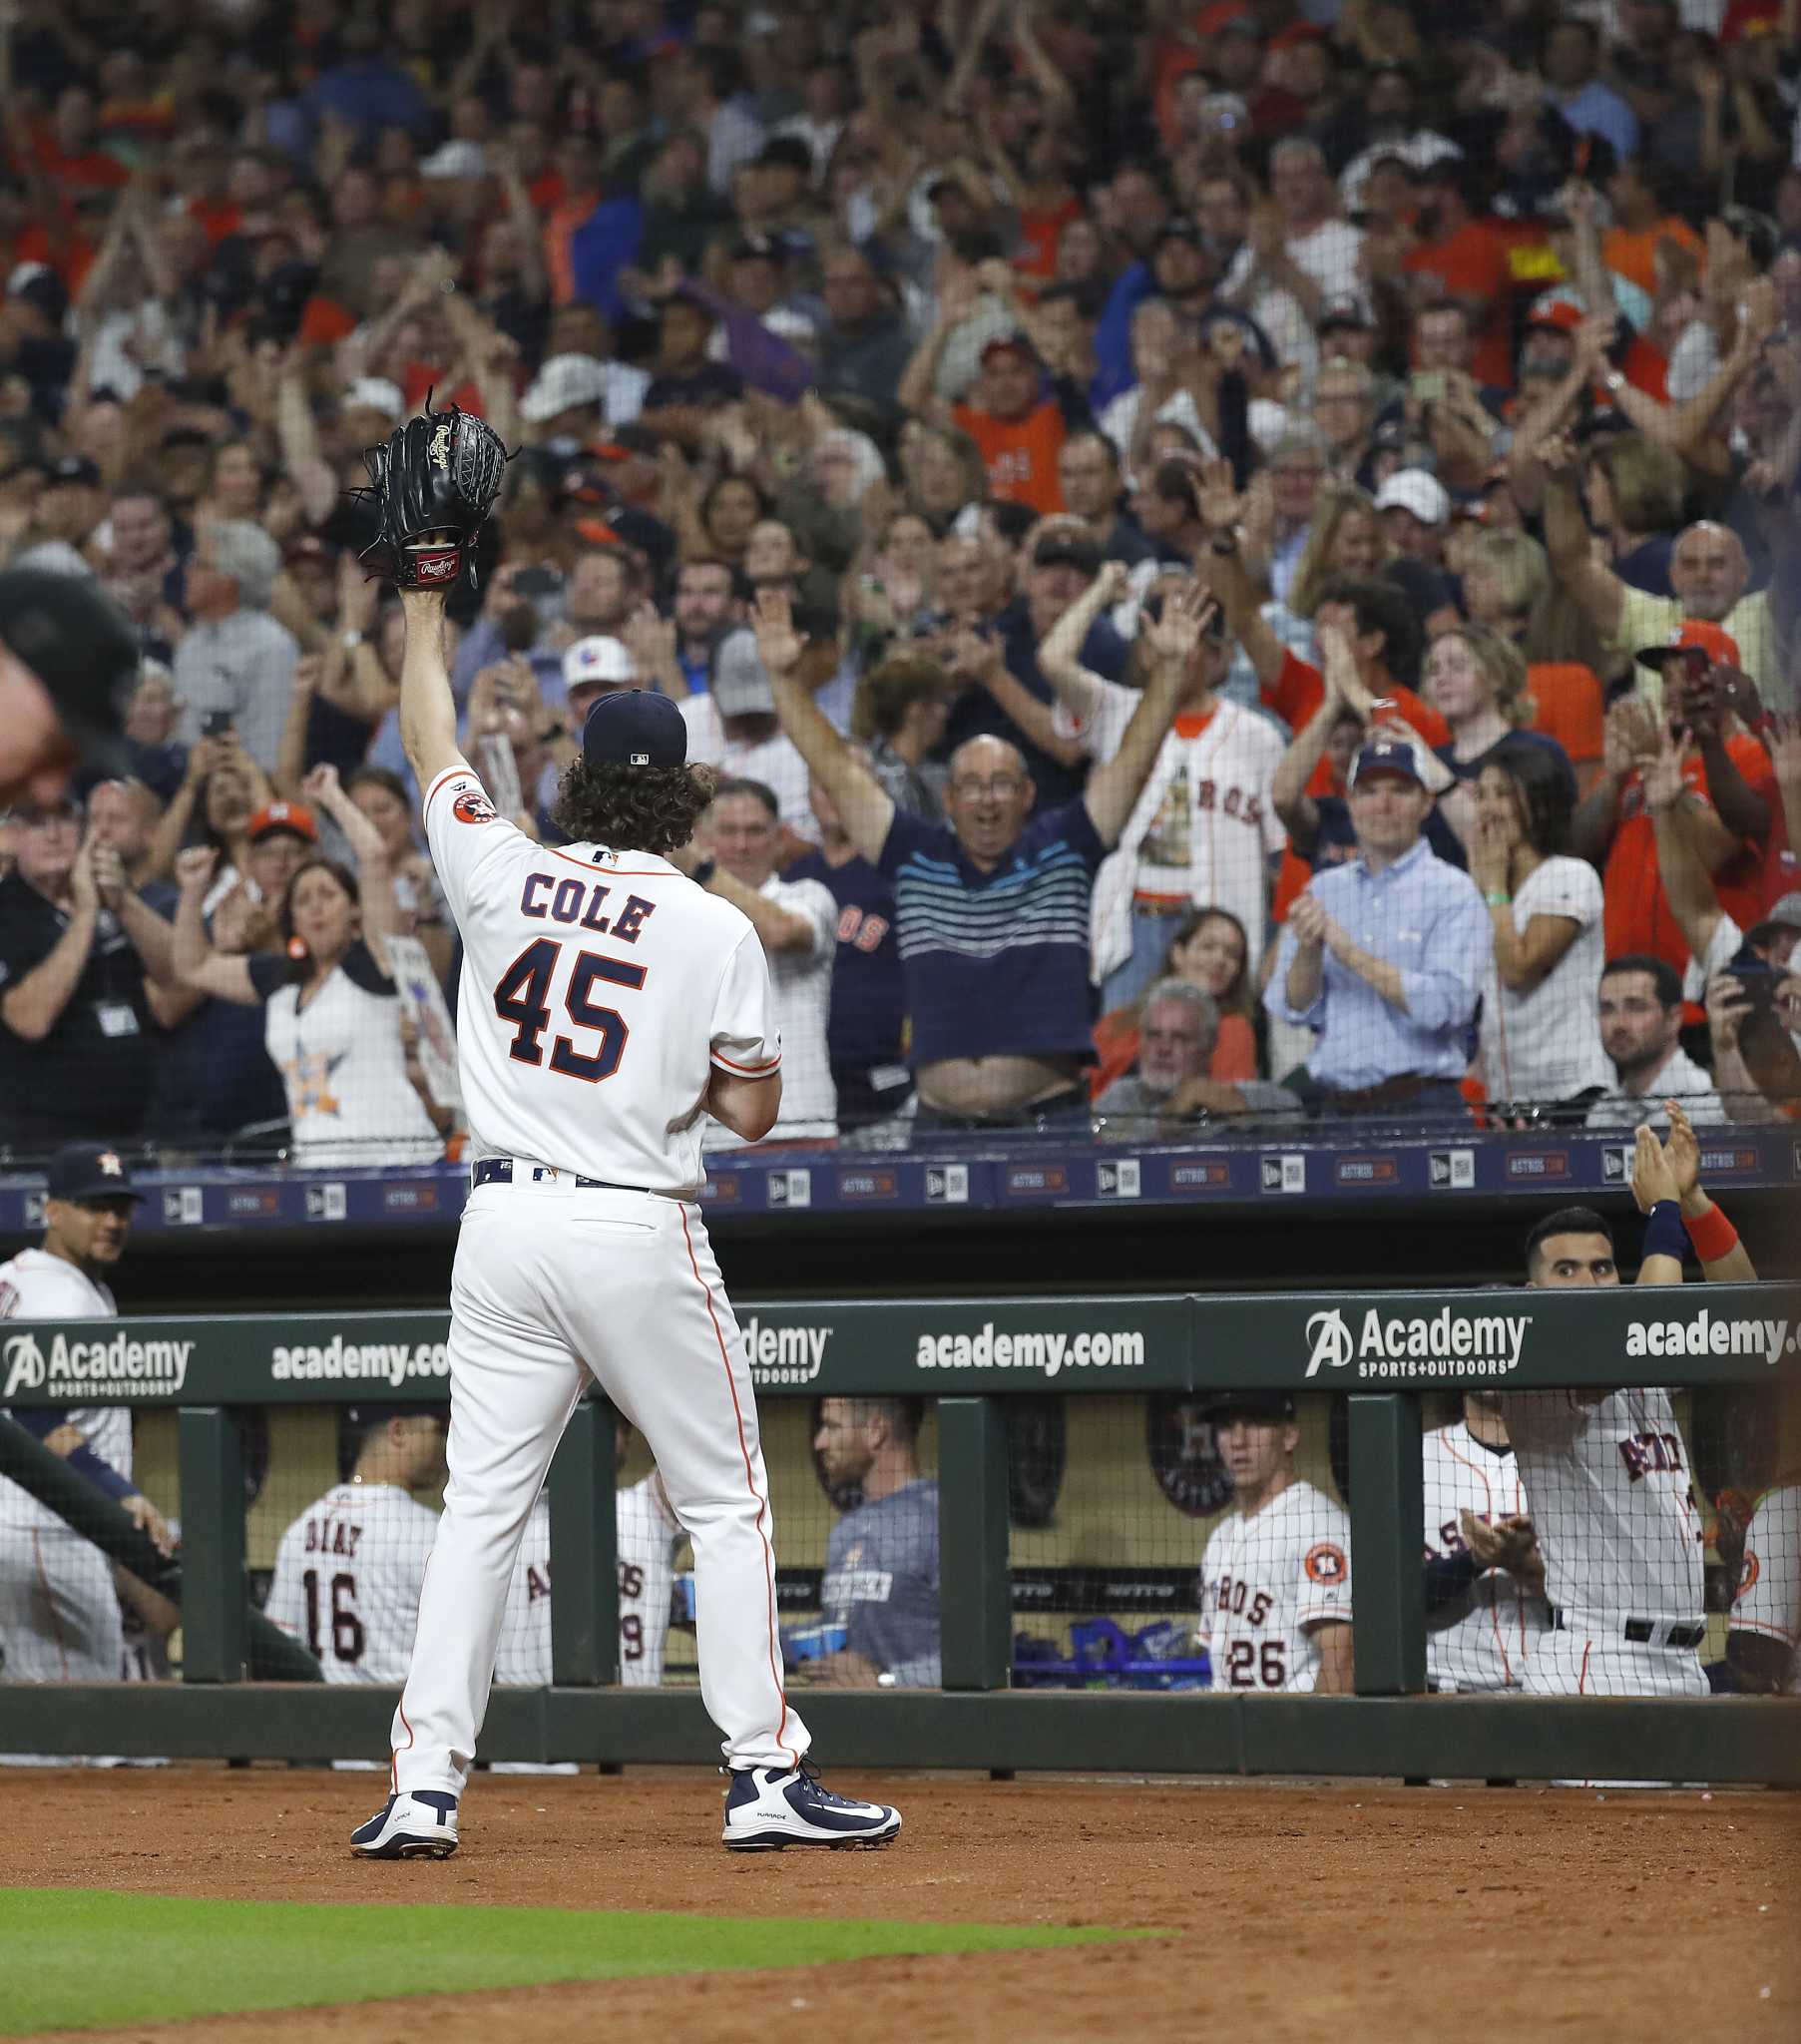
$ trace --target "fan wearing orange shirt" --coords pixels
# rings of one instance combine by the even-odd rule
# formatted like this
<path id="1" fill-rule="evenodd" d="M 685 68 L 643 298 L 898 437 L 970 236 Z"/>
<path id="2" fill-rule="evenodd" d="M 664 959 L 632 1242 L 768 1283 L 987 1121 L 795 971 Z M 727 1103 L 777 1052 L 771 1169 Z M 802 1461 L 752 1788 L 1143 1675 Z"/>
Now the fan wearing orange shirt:
<path id="1" fill-rule="evenodd" d="M 1418 223 L 1420 239 L 1403 259 L 1423 303 L 1450 298 L 1465 311 L 1474 345 L 1469 369 L 1479 386 L 1508 387 L 1513 381 L 1508 315 L 1511 272 L 1508 246 L 1501 233 L 1480 216 L 1484 206 L 1481 174 L 1459 156 L 1436 162 L 1420 174 L 1424 193 Z"/>
<path id="2" fill-rule="evenodd" d="M 1637 650 L 1636 661 L 1662 671 L 1664 713 L 1671 729 L 1688 735 L 1681 767 L 1686 790 L 1679 803 L 1683 823 L 1712 880 L 1719 905 L 1744 929 L 1762 919 L 1764 854 L 1780 798 L 1769 754 L 1732 716 L 1717 669 L 1741 667 L 1737 642 L 1717 625 L 1691 618 L 1683 622 L 1668 645 Z M 1644 799 L 1642 765 L 1656 756 L 1658 742 L 1653 715 L 1641 697 L 1616 702 L 1608 716 L 1602 775 L 1575 813 L 1571 849 L 1603 871 L 1606 956 L 1651 955 L 1682 971 L 1689 958 L 1688 942 L 1664 892 L 1657 861 L 1654 823 Z"/>
<path id="3" fill-rule="evenodd" d="M 967 309 L 967 293 L 943 292 L 939 316 L 903 372 L 897 395 L 901 408 L 936 424 L 954 425 L 969 433 L 982 452 L 990 499 L 1027 505 L 1044 516 L 1060 512 L 1065 508 L 1057 460 L 1071 429 L 1091 423 L 1087 402 L 1072 380 L 1059 377 L 1047 383 L 1041 358 L 1023 327 L 996 335 L 982 349 L 978 374 L 968 401 L 951 407 L 938 398 L 933 386 L 947 341 Z"/>

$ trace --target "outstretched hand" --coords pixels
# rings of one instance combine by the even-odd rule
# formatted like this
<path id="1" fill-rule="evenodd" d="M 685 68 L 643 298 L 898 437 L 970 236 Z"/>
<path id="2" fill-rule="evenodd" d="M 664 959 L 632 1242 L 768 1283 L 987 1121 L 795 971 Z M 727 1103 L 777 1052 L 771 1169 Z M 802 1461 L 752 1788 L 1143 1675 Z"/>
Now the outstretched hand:
<path id="1" fill-rule="evenodd" d="M 758 592 L 753 608 L 751 621 L 759 656 L 765 670 L 772 678 L 789 674 L 798 666 L 802 652 L 802 641 L 793 624 L 791 599 L 784 590 L 766 588 Z"/>

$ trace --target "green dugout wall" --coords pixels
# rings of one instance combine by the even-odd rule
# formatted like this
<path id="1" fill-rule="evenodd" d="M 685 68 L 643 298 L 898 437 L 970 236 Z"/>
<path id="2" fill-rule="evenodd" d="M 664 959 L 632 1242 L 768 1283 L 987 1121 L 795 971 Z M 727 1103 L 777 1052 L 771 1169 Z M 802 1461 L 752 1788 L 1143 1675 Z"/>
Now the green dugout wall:
<path id="1" fill-rule="evenodd" d="M 743 1303 L 738 1310 L 759 1398 L 918 1394 L 938 1400 L 945 1693 L 807 1693 L 806 1715 L 836 1764 L 1534 1778 L 1616 1776 L 1801 1785 L 1801 1701 L 1425 1697 L 1420 1396 L 1465 1388 L 1775 1385 L 1792 1401 L 1801 1370 L 1801 1287 L 1757 1285 L 1563 1292 L 1419 1292 Z M 1009 1691 L 1008 1480 L 1001 1403 L 1010 1396 L 1252 1388 L 1348 1394 L 1357 1697 L 1281 1698 Z M 393 1693 L 245 1677 L 307 1675 L 248 1607 L 234 1407 L 445 1397 L 445 1314 L 377 1312 L 8 1324 L 0 1343 L 0 1406 L 122 1404 L 179 1412 L 183 1517 L 184 1682 L 173 1686 L 0 1685 L 0 1750 L 325 1760 L 383 1751 Z M 497 1694 L 485 1744 L 492 1759 L 660 1763 L 707 1760 L 717 1740 L 692 1692 L 617 1689 L 612 1434 L 599 1400 L 580 1407 L 552 1472 L 553 1688 Z M 0 1420 L 0 1471 L 48 1496 L 68 1474 L 18 1426 Z M 143 1542 L 120 1513 L 88 1501 L 87 1527 L 118 1558 L 151 1573 Z"/>

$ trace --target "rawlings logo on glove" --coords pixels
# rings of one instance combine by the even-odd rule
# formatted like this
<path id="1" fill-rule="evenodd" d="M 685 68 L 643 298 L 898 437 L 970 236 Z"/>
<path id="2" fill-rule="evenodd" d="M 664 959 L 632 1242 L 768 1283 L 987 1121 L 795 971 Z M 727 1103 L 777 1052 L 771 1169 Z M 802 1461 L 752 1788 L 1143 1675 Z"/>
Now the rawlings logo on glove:
<path id="1" fill-rule="evenodd" d="M 425 411 L 396 429 L 385 444 L 364 451 L 371 484 L 353 493 L 377 508 L 379 535 L 359 557 L 368 569 L 404 589 L 453 587 L 467 568 L 474 584 L 473 553 L 481 529 L 499 494 L 508 457 L 503 444 L 484 421 L 453 406 L 443 411 L 431 411 L 429 393 Z"/>

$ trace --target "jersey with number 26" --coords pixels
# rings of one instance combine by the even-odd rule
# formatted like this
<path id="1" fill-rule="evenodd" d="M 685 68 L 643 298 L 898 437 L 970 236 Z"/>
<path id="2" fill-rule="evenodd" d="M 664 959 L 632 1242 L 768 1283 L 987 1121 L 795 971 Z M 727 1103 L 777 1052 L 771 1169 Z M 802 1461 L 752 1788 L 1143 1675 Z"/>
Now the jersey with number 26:
<path id="1" fill-rule="evenodd" d="M 1311 1692 L 1316 1688 L 1321 1660 L 1320 1647 L 1307 1628 L 1326 1622 L 1349 1622 L 1352 1618 L 1349 1524 L 1344 1508 L 1308 1482 L 1297 1479 L 1250 1516 L 1233 1508 L 1210 1535 L 1202 1558 L 1197 1639 L 1207 1649 L 1214 1691 Z"/>
<path id="2" fill-rule="evenodd" d="M 459 1071 L 474 1160 L 510 1156 L 628 1187 L 690 1197 L 702 1182 L 703 1097 L 713 1068 L 736 1077 L 764 1078 L 779 1069 L 780 1051 L 764 954 L 751 922 L 731 904 L 697 887 L 663 857 L 578 843 L 558 850 L 540 846 L 496 813 L 474 771 L 460 766 L 438 775 L 426 793 L 424 811 L 431 857 L 462 937 L 464 953 L 458 1008 Z"/>

